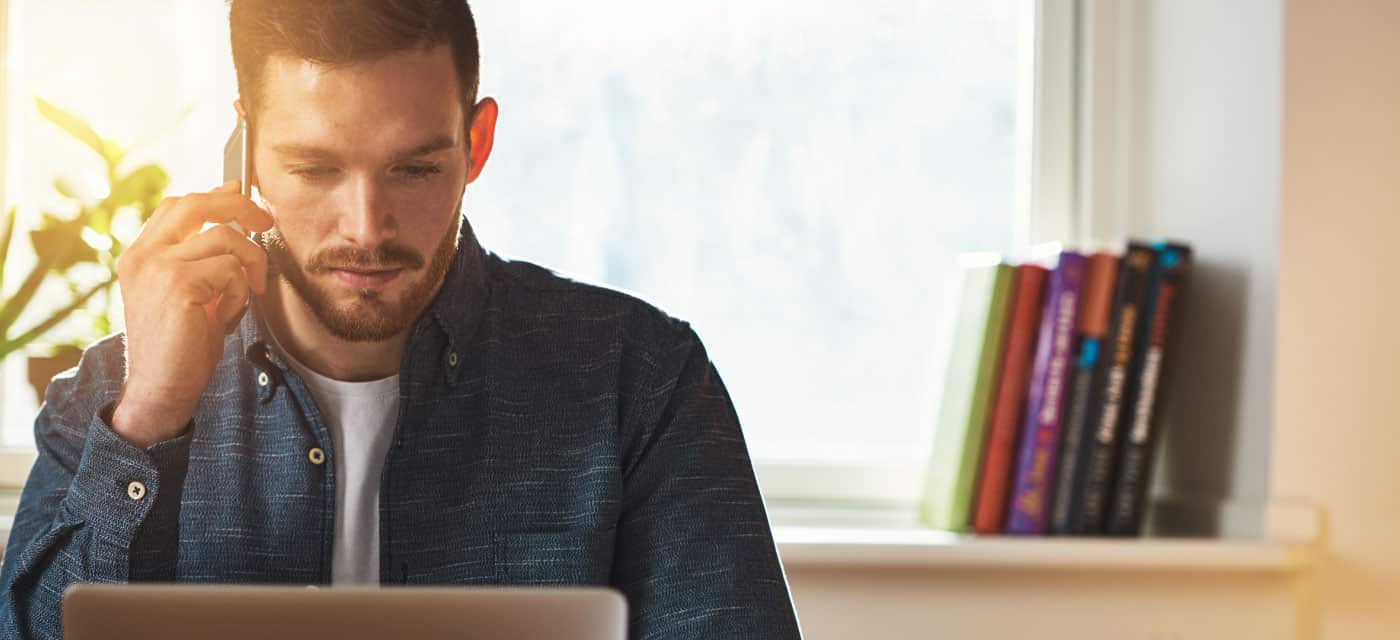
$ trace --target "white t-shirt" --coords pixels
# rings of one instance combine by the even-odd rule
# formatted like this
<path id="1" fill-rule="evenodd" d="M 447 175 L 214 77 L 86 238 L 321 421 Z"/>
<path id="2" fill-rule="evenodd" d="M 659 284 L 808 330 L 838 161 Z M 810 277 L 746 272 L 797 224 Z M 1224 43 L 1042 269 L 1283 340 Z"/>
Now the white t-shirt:
<path id="1" fill-rule="evenodd" d="M 382 469 L 395 430 L 399 405 L 399 375 L 367 382 L 348 382 L 332 379 L 314 372 L 282 350 L 283 355 L 309 388 L 331 435 L 336 483 L 332 576 L 332 584 L 379 584 L 379 492 Z"/>

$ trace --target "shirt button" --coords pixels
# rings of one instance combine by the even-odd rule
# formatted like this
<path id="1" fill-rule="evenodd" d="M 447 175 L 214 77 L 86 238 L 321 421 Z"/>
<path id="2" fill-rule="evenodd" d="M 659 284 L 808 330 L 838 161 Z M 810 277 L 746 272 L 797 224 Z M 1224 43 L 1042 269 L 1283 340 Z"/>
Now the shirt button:
<path id="1" fill-rule="evenodd" d="M 450 367 L 455 367 L 458 363 L 458 355 L 454 352 L 449 352 L 448 359 L 448 363 Z"/>
<path id="2" fill-rule="evenodd" d="M 133 481 L 128 484 L 127 491 L 128 495 L 132 500 L 139 501 L 145 497 L 146 493 L 146 488 L 143 483 L 137 481 Z"/>
<path id="3" fill-rule="evenodd" d="M 308 458 L 312 464 L 317 465 L 323 464 L 325 460 L 325 452 L 320 448 L 312 447 L 308 453 Z"/>
<path id="4" fill-rule="evenodd" d="M 258 384 L 265 387 L 269 384 L 270 380 L 269 375 L 265 372 L 260 372 L 258 376 Z"/>

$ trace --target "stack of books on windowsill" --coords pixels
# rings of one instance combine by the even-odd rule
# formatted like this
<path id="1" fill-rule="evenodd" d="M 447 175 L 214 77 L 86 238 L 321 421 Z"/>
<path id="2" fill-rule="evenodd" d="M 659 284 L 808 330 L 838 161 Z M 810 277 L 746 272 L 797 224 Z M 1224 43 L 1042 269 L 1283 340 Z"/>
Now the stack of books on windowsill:
<path id="1" fill-rule="evenodd" d="M 967 260 L 928 475 L 920 514 L 927 527 L 984 534 L 1135 536 L 1141 534 L 1155 446 L 1162 427 L 1158 405 L 1169 374 L 1192 257 L 1189 245 L 1170 242 L 1130 242 L 1122 252 L 1079 253 L 1065 250 L 1046 262 L 1011 265 L 997 258 Z"/>

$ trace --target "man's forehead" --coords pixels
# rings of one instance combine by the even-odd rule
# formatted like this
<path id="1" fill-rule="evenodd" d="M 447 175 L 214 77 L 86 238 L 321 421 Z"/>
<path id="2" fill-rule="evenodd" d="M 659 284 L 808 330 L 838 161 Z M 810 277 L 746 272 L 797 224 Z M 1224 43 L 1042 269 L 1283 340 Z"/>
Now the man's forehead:
<path id="1" fill-rule="evenodd" d="M 461 142 L 465 123 L 455 71 L 446 46 L 437 49 L 397 53 L 372 61 L 343 65 L 328 65 L 288 56 L 270 56 L 263 77 L 263 94 L 258 116 L 265 142 L 306 147 L 349 138 L 369 144 L 379 137 L 405 152 L 427 145 L 441 145 L 443 137 Z"/>
<path id="2" fill-rule="evenodd" d="M 325 92 L 350 87 L 358 88 L 364 85 L 377 85 L 402 89 L 428 89 L 437 94 L 448 93 L 455 98 L 459 93 L 459 82 L 450 46 L 440 45 L 435 47 L 409 49 L 391 52 L 364 60 L 344 63 L 328 63 L 300 57 L 289 53 L 273 53 L 266 57 L 263 70 L 264 90 L 280 89 L 304 92 Z"/>

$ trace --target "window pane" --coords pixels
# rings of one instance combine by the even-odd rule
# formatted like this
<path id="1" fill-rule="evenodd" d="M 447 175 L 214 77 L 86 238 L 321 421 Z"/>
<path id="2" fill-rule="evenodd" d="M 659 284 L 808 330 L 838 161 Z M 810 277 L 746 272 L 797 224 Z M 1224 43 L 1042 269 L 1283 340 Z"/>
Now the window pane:
<path id="1" fill-rule="evenodd" d="M 466 212 L 488 249 L 544 264 L 572 276 L 632 291 L 695 325 L 730 389 L 755 456 L 845 454 L 862 447 L 905 452 L 923 447 L 940 370 L 941 337 L 957 281 L 947 273 L 959 251 L 1012 249 L 1018 2 L 876 0 L 862 3 L 817 3 L 801 0 L 720 0 L 704 3 L 539 0 L 475 3 L 483 51 L 482 90 L 503 106 L 493 159 L 466 199 Z M 42 95 L 91 119 L 99 130 L 127 143 L 152 135 L 134 154 L 164 164 L 172 174 L 171 193 L 206 189 L 219 181 L 219 152 L 230 124 L 234 89 L 224 4 L 160 0 L 114 3 L 91 0 L 12 0 L 10 195 L 33 209 L 52 202 L 50 185 L 56 174 L 90 173 L 100 165 L 35 115 L 30 94 Z M 7 386 L 6 442 L 28 442 L 33 406 L 11 401 Z"/>
<path id="2" fill-rule="evenodd" d="M 486 247 L 635 292 L 695 325 L 727 383 L 755 456 L 848 454 L 854 447 L 923 448 L 938 370 L 937 344 L 956 278 L 945 278 L 956 252 L 1010 249 L 1013 214 L 1017 9 L 1022 3 L 885 0 L 857 3 L 814 3 L 807 0 L 729 0 L 681 4 L 614 0 L 599 2 L 477 3 L 483 55 L 483 92 L 502 102 L 495 156 L 468 200 L 468 214 Z"/>

